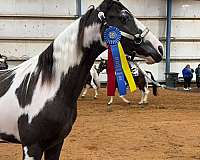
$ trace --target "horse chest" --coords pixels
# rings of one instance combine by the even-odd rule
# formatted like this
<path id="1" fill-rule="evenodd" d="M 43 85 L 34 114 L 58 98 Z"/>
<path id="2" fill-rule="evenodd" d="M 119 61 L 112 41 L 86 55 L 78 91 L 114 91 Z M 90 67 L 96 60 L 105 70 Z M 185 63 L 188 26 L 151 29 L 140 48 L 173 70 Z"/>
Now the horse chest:
<path id="1" fill-rule="evenodd" d="M 18 119 L 19 131 L 20 137 L 22 142 L 28 144 L 32 144 L 38 141 L 39 139 L 45 142 L 54 139 L 62 139 L 68 135 L 76 118 L 76 114 L 77 110 L 76 109 L 76 105 L 70 104 L 66 104 L 64 100 L 61 98 L 56 98 L 55 96 L 54 100 L 48 101 L 46 102 L 44 108 L 43 106 L 43 110 L 40 111 L 37 116 L 35 116 L 31 122 L 30 124 L 28 120 L 28 115 L 23 115 Z"/>

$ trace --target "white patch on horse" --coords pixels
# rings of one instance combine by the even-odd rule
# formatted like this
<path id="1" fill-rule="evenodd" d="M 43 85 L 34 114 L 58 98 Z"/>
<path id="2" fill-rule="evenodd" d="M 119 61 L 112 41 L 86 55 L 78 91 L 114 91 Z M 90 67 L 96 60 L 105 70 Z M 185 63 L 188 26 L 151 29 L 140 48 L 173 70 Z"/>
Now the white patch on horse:
<path id="1" fill-rule="evenodd" d="M 6 133 L 4 134 L 13 135 L 19 142 L 20 140 L 18 129 L 18 117 L 21 116 L 21 112 L 20 111 L 21 107 L 19 105 L 18 100 L 15 93 L 16 88 L 18 88 L 24 79 L 25 75 L 29 73 L 32 73 L 37 64 L 37 62 L 38 56 L 35 57 L 31 59 L 12 69 L 15 76 L 13 80 L 13 82 L 8 91 L 1 97 L 0 98 L 0 111 L 1 109 L 0 116 L 0 128 L 1 132 Z M 9 122 L 10 123 L 5 123 L 5 122 Z"/>
<path id="2" fill-rule="evenodd" d="M 147 103 L 147 102 L 149 91 L 147 87 L 143 88 L 145 89 L 143 102 L 146 103 Z"/>
<path id="3" fill-rule="evenodd" d="M 95 66 L 94 64 L 90 70 L 90 74 L 92 78 L 90 82 L 87 82 L 84 90 L 82 94 L 82 97 L 86 97 L 84 96 L 86 95 L 88 90 L 90 88 L 90 84 L 95 91 L 95 95 L 94 98 L 97 98 L 98 94 L 98 90 L 100 87 L 100 83 L 99 76 L 96 69 L 95 70 Z"/>
<path id="4" fill-rule="evenodd" d="M 93 23 L 93 24 L 89 26 L 84 29 L 84 41 L 83 46 L 89 48 L 90 48 L 90 45 L 95 41 L 100 41 L 101 45 L 104 46 L 106 45 L 102 42 L 102 40 L 100 30 L 101 24 L 97 23 Z"/>
<path id="5" fill-rule="evenodd" d="M 95 69 L 94 64 L 90 70 L 90 73 L 92 77 L 91 84 L 94 89 L 100 88 L 100 81 L 99 81 L 99 76 L 96 69 Z M 93 81 L 93 80 L 95 80 Z M 95 83 L 94 82 L 95 81 Z M 96 83 L 96 85 L 95 84 Z M 96 86 L 97 85 L 97 86 Z"/>
<path id="6" fill-rule="evenodd" d="M 47 101 L 52 100 L 60 86 L 60 77 L 56 76 L 54 80 L 51 84 L 43 84 L 42 86 L 42 77 L 40 73 L 39 79 L 36 85 L 32 99 L 32 103 L 24 108 L 20 108 L 21 114 L 21 115 L 26 114 L 28 115 L 28 122 L 31 123 L 34 117 L 36 117 L 42 110 L 44 106 Z"/>
<path id="7" fill-rule="evenodd" d="M 77 47 L 77 41 L 79 26 L 80 18 L 70 25 L 60 34 L 58 36 L 55 40 L 54 43 L 54 54 L 55 64 L 56 70 L 62 72 L 67 73 L 69 68 L 80 64 L 81 59 L 83 55 L 83 53 L 82 52 L 77 50 L 76 45 Z"/>
<path id="8" fill-rule="evenodd" d="M 161 52 L 158 50 L 158 46 L 163 46 L 163 44 L 157 39 L 159 38 L 156 38 L 154 34 L 153 34 L 150 30 L 144 38 L 144 42 L 145 41 L 147 40 L 151 42 L 154 47 L 157 51 L 159 53 Z M 136 18 L 134 18 L 135 22 L 139 29 L 141 29 L 143 32 L 146 28 L 147 27 L 143 25 L 145 24 L 143 24 Z"/>
<path id="9" fill-rule="evenodd" d="M 33 157 L 29 157 L 28 152 L 28 148 L 26 147 L 22 148 L 24 149 L 24 157 L 25 155 L 24 160 L 34 160 L 34 158 Z"/>

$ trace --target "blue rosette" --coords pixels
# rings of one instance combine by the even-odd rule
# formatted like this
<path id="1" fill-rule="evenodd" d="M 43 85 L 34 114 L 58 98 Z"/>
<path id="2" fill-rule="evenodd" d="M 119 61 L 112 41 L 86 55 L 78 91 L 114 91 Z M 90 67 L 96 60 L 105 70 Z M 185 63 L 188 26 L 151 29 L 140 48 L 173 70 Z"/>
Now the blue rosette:
<path id="1" fill-rule="evenodd" d="M 117 45 L 121 38 L 121 33 L 119 29 L 118 28 L 113 26 L 110 26 L 105 30 L 104 35 L 104 39 L 108 45 Z"/>
<path id="2" fill-rule="evenodd" d="M 126 90 L 125 79 L 121 64 L 120 53 L 119 54 L 118 43 L 119 43 L 121 38 L 121 34 L 120 30 L 116 27 L 112 26 L 110 26 L 105 30 L 104 35 L 104 39 L 107 44 L 111 47 L 112 55 L 114 63 L 114 65 L 116 76 L 117 81 L 118 85 L 119 94 L 121 95 L 125 95 L 126 94 Z"/>

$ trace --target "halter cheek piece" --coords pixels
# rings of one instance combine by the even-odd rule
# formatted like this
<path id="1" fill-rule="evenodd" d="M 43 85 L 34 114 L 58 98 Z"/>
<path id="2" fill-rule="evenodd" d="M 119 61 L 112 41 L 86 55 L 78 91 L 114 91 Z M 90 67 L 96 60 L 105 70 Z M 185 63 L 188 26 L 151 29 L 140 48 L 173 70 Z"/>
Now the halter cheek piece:
<path id="1" fill-rule="evenodd" d="M 136 45 L 140 45 L 143 41 L 143 40 L 148 33 L 149 33 L 149 29 L 146 27 L 143 31 L 142 33 L 138 33 L 134 35 L 132 35 L 126 32 L 122 31 L 120 31 L 122 36 L 127 38 L 133 40 Z M 109 27 L 109 26 L 106 21 L 106 18 L 104 12 L 102 12 L 98 7 L 97 9 L 98 13 L 98 17 L 99 19 L 102 23 L 102 25 L 103 23 L 102 28 L 106 29 L 105 28 Z"/>

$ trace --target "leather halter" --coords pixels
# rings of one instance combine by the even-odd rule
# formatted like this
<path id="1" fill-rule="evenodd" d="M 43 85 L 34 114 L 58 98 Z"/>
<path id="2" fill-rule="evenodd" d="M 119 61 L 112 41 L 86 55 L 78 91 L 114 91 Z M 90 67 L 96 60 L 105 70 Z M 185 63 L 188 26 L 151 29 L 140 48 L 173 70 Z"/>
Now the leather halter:
<path id="1" fill-rule="evenodd" d="M 140 45 L 143 41 L 146 36 L 149 32 L 149 30 L 147 27 L 141 32 L 143 33 L 138 33 L 134 35 L 128 33 L 123 31 L 120 31 L 122 36 L 131 40 L 133 40 L 136 45 Z M 98 7 L 97 9 L 98 13 L 98 17 L 102 23 L 103 27 L 102 25 L 102 28 L 106 28 L 109 27 L 106 21 L 106 18 L 104 12 L 102 12 Z"/>

